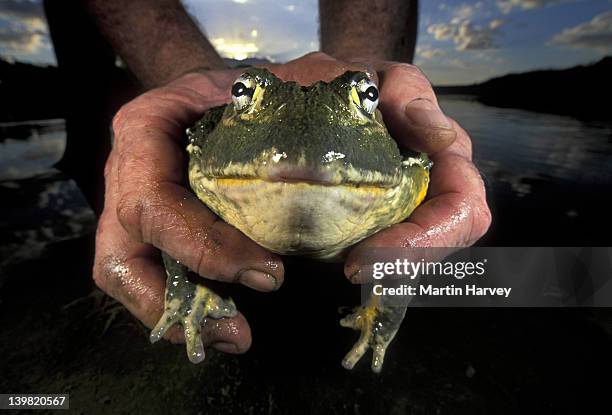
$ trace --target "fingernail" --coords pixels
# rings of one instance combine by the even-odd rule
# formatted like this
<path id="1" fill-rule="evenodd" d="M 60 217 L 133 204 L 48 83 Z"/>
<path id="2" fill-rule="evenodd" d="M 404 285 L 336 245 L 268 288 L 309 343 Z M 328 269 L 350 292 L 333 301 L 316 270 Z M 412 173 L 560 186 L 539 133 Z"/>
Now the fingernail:
<path id="1" fill-rule="evenodd" d="M 263 272 L 255 270 L 246 270 L 240 274 L 239 281 L 244 285 L 251 288 L 259 291 L 263 291 L 267 292 L 276 290 L 277 286 L 277 282 L 275 277 L 270 274 Z"/>
<path id="2" fill-rule="evenodd" d="M 235 353 L 239 352 L 237 347 L 234 343 L 224 342 L 217 342 L 212 344 L 212 347 L 222 352 L 227 353 Z"/>
<path id="3" fill-rule="evenodd" d="M 449 120 L 432 102 L 426 99 L 416 99 L 405 106 L 405 114 L 409 121 L 416 126 L 423 127 L 429 127 L 450 129 L 452 126 Z"/>

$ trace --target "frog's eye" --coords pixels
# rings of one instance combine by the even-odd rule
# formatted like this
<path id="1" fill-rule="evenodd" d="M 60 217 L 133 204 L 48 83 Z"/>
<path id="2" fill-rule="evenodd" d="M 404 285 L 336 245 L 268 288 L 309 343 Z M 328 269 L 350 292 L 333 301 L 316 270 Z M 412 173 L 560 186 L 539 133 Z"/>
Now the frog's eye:
<path id="1" fill-rule="evenodd" d="M 351 98 L 355 104 L 364 111 L 370 114 L 373 114 L 378 104 L 379 92 L 377 86 L 367 77 L 356 78 L 352 83 L 351 94 Z"/>
<path id="2" fill-rule="evenodd" d="M 266 81 L 258 77 L 254 77 L 246 73 L 237 78 L 231 89 L 233 105 L 238 112 L 250 108 L 249 112 L 254 111 L 263 96 L 263 91 L 267 85 Z"/>
<path id="3" fill-rule="evenodd" d="M 231 89 L 232 99 L 236 110 L 240 111 L 244 109 L 250 105 L 253 101 L 253 97 L 258 86 L 255 80 L 251 77 L 247 75 L 242 75 L 235 81 Z"/>

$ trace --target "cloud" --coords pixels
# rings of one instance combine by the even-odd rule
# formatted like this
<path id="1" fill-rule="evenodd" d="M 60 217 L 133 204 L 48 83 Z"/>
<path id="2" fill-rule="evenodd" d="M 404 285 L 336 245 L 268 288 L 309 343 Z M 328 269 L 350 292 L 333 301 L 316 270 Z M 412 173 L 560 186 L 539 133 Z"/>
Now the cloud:
<path id="1" fill-rule="evenodd" d="M 452 9 L 452 15 L 449 23 L 440 23 L 429 25 L 426 31 L 433 35 L 434 39 L 441 41 L 450 40 L 456 45 L 455 49 L 459 51 L 491 49 L 495 47 L 493 37 L 498 30 L 503 24 L 505 20 L 499 19 L 491 20 L 487 25 L 477 25 L 472 22 L 477 14 L 483 11 L 483 2 L 480 1 L 472 4 L 462 4 Z"/>
<path id="2" fill-rule="evenodd" d="M 6 16 L 21 18 L 25 18 L 40 17 L 42 14 L 42 6 L 40 2 L 27 0 L 3 0 L 0 4 L 0 17 L 4 18 Z"/>
<path id="3" fill-rule="evenodd" d="M 428 60 L 437 57 L 445 56 L 448 52 L 444 49 L 434 48 L 430 45 L 421 45 L 423 46 L 418 46 L 416 51 L 417 59 L 424 59 Z"/>
<path id="4" fill-rule="evenodd" d="M 474 6 L 467 4 L 460 4 L 462 5 L 458 6 L 454 13 L 454 16 L 458 19 L 466 19 L 470 18 L 474 15 L 475 11 L 475 6 Z"/>
<path id="5" fill-rule="evenodd" d="M 40 34 L 5 30 L 0 30 L 0 49 L 4 49 L 9 52 L 24 54 L 33 54 L 48 46 L 48 40 Z"/>
<path id="6" fill-rule="evenodd" d="M 502 26 L 504 22 L 504 20 L 500 19 L 494 19 L 489 22 L 489 29 L 494 30 L 495 30 Z"/>
<path id="7" fill-rule="evenodd" d="M 523 10 L 533 9 L 545 6 L 552 4 L 559 3 L 564 0 L 498 0 L 497 3 L 498 8 L 505 14 L 509 13 L 512 9 L 516 8 L 525 9 Z"/>
<path id="8" fill-rule="evenodd" d="M 579 48 L 590 48 L 605 53 L 612 50 L 612 11 L 607 11 L 592 18 L 592 20 L 564 30 L 553 37 L 549 44 Z"/>
<path id="9" fill-rule="evenodd" d="M 427 32 L 433 35 L 436 40 L 445 40 L 449 39 L 454 36 L 457 29 L 456 24 L 451 23 L 447 24 L 439 23 L 441 24 L 435 24 L 431 25 L 427 28 Z"/>
<path id="10" fill-rule="evenodd" d="M 473 50 L 490 49 L 494 47 L 492 39 L 493 30 L 486 28 L 479 28 L 474 26 L 468 21 L 463 21 L 459 26 L 456 34 L 453 39 L 454 43 L 457 45 L 456 49 L 461 51 L 466 50 Z"/>
<path id="11" fill-rule="evenodd" d="M 503 20 L 499 19 L 495 19 L 489 22 L 488 26 L 484 27 L 474 25 L 469 19 L 461 19 L 454 17 L 449 24 L 438 24 L 430 25 L 427 30 L 437 40 L 452 40 L 455 45 L 457 50 L 461 51 L 468 50 L 474 50 L 491 49 L 495 47 L 493 40 L 493 36 L 503 24 Z"/>
<path id="12" fill-rule="evenodd" d="M 3 0 L 0 4 L 0 50 L 13 54 L 35 54 L 46 48 L 50 48 L 47 27 L 41 3 L 27 0 Z"/>

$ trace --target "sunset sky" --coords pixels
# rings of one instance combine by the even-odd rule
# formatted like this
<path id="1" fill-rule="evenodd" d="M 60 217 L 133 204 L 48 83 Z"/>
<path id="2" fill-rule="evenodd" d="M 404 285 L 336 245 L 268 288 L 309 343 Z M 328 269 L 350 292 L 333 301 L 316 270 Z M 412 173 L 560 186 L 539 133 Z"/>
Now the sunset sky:
<path id="1" fill-rule="evenodd" d="M 540 68 L 565 67 L 592 62 L 612 52 L 612 0 L 505 0 L 471 1 L 451 0 L 437 1 L 421 1 L 418 46 L 416 64 L 421 66 L 434 84 L 457 84 L 474 82 L 511 72 L 516 72 Z M 261 57 L 276 61 L 288 60 L 318 48 L 317 0 L 184 0 L 187 9 L 199 22 L 211 41 L 223 56 L 239 59 L 250 57 Z M 49 64 L 55 62 L 40 0 L 0 0 L 0 55 L 7 59 Z"/>

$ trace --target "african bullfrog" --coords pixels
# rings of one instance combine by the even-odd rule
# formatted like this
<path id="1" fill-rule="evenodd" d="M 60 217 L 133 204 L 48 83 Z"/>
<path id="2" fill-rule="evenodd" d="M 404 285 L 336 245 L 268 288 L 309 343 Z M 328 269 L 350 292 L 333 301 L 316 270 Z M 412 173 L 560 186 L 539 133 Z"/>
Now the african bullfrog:
<path id="1" fill-rule="evenodd" d="M 235 81 L 231 89 L 232 103 L 211 109 L 188 131 L 189 175 L 190 186 L 200 200 L 224 220 L 270 251 L 285 255 L 298 255 L 326 261 L 340 260 L 351 246 L 382 229 L 407 218 L 426 196 L 431 163 L 424 153 L 402 152 L 388 132 L 377 108 L 379 91 L 374 83 L 365 72 L 347 72 L 328 83 L 321 81 L 309 86 L 301 86 L 294 82 L 284 82 L 266 69 L 250 68 Z M 188 358 L 195 363 L 203 361 L 204 353 L 200 330 L 203 318 L 234 317 L 238 310 L 231 299 L 225 300 L 200 283 L 189 282 L 187 268 L 163 253 L 167 279 L 164 314 L 151 334 L 151 342 L 159 340 L 170 326 L 179 323 L 184 329 Z M 405 307 L 386 305 L 382 297 L 373 297 L 341 321 L 341 325 L 362 331 L 360 338 L 343 360 L 343 367 L 352 368 L 370 346 L 373 350 L 372 370 L 381 371 L 385 351 L 398 329 L 405 314 Z"/>

